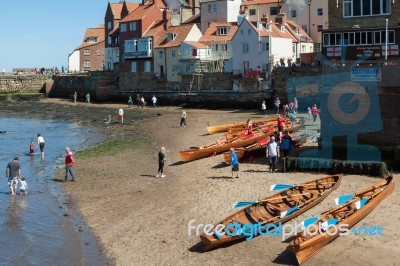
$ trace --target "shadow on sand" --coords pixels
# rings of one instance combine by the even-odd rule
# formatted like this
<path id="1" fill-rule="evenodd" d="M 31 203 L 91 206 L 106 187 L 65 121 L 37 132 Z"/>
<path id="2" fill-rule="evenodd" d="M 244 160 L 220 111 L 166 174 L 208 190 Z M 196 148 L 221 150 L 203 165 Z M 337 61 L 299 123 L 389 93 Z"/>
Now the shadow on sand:
<path id="1" fill-rule="evenodd" d="M 298 265 L 298 264 L 295 257 L 292 253 L 293 252 L 287 251 L 289 250 L 285 250 L 272 261 L 277 264 L 288 265 Z"/>
<path id="2" fill-rule="evenodd" d="M 210 176 L 212 177 L 207 177 L 205 178 L 216 179 L 236 179 L 231 177 L 231 176 Z"/>
<path id="3" fill-rule="evenodd" d="M 230 166 L 224 162 L 222 162 L 212 167 L 212 169 L 218 169 L 227 168 L 225 167 Z"/>

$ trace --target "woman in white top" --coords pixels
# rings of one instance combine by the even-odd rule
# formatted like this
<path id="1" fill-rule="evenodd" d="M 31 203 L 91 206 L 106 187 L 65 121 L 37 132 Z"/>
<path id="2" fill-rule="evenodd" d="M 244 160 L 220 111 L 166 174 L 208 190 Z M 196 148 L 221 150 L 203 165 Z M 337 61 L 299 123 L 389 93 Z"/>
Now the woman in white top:
<path id="1" fill-rule="evenodd" d="M 41 157 L 44 158 L 44 152 L 45 142 L 43 136 L 42 137 L 41 133 L 39 133 L 37 134 L 38 140 L 37 139 L 38 144 L 37 144 L 40 149 L 41 153 Z"/>

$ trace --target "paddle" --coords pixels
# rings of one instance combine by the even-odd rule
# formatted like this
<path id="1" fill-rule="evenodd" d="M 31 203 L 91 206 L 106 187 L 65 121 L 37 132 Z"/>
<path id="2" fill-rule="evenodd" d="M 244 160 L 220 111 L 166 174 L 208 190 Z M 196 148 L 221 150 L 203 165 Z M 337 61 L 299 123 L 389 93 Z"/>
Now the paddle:
<path id="1" fill-rule="evenodd" d="M 322 223 L 321 222 L 321 227 L 324 231 L 328 230 L 331 225 L 335 225 L 339 220 L 339 218 L 332 218 L 328 220 Z"/>
<path id="2" fill-rule="evenodd" d="M 335 204 L 337 205 L 341 205 L 346 202 L 350 200 L 354 197 L 354 194 L 347 194 L 343 195 L 335 199 Z"/>
<path id="3" fill-rule="evenodd" d="M 306 193 L 298 194 L 294 194 L 280 197 L 276 197 L 268 199 L 257 201 L 246 201 L 236 202 L 232 204 L 232 209 L 237 208 L 245 207 L 247 206 L 254 205 L 265 202 L 269 202 L 274 200 L 288 198 L 300 196 L 310 194 L 312 194 L 308 192 Z"/>
<path id="4" fill-rule="evenodd" d="M 271 185 L 270 190 L 271 191 L 277 191 L 287 189 L 293 188 L 297 186 L 301 187 L 310 186 L 314 186 L 320 184 L 328 184 L 337 183 L 335 182 L 326 182 L 322 183 L 318 183 L 302 184 L 277 184 Z"/>
<path id="5" fill-rule="evenodd" d="M 308 218 L 300 223 L 302 224 L 305 228 L 306 228 L 311 225 L 316 223 L 320 218 L 318 217 L 312 217 Z"/>
<path id="6" fill-rule="evenodd" d="M 294 207 L 293 207 L 283 212 L 281 212 L 280 217 L 281 218 L 283 218 L 291 214 L 300 208 L 298 207 L 300 206 L 296 206 Z"/>
<path id="7" fill-rule="evenodd" d="M 370 199 L 364 198 L 361 199 L 355 203 L 355 205 L 357 209 L 358 210 L 364 206 L 368 201 Z"/>

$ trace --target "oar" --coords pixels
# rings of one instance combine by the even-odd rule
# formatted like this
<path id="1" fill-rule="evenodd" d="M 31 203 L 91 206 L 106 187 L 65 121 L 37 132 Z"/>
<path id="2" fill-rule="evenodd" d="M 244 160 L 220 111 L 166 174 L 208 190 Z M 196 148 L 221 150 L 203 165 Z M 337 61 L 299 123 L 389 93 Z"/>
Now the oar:
<path id="1" fill-rule="evenodd" d="M 335 204 L 337 205 L 341 205 L 346 202 L 350 200 L 354 197 L 354 194 L 347 194 L 343 195 L 335 199 Z"/>
<path id="2" fill-rule="evenodd" d="M 291 214 L 300 208 L 299 206 L 294 206 L 296 207 L 293 207 L 287 210 L 280 213 L 280 218 L 283 218 Z"/>
<path id="3" fill-rule="evenodd" d="M 307 192 L 306 193 L 298 194 L 294 194 L 280 197 L 276 197 L 268 199 L 256 201 L 246 201 L 236 202 L 232 204 L 232 209 L 237 208 L 245 207 L 247 206 L 254 205 L 265 202 L 269 202 L 274 200 L 288 198 L 296 197 L 304 195 L 310 194 L 312 193 Z"/>
<path id="4" fill-rule="evenodd" d="M 306 228 L 311 225 L 316 223 L 320 218 L 318 217 L 312 217 L 308 218 L 300 223 L 302 224 L 305 228 Z"/>
<path id="5" fill-rule="evenodd" d="M 358 210 L 364 206 L 368 201 L 370 199 L 364 198 L 361 199 L 355 203 L 355 205 L 357 209 Z"/>
<path id="6" fill-rule="evenodd" d="M 339 218 L 332 218 L 322 223 L 321 224 L 321 228 L 326 231 L 328 229 L 329 229 L 330 224 L 331 225 L 333 225 L 337 224 L 337 223 L 339 220 Z"/>
<path id="7" fill-rule="evenodd" d="M 335 182 L 320 182 L 322 183 L 317 183 L 299 184 L 275 184 L 271 185 L 270 190 L 271 191 L 277 191 L 287 189 L 293 188 L 297 186 L 303 187 L 308 186 L 312 186 L 320 184 L 328 184 L 337 183 Z"/>

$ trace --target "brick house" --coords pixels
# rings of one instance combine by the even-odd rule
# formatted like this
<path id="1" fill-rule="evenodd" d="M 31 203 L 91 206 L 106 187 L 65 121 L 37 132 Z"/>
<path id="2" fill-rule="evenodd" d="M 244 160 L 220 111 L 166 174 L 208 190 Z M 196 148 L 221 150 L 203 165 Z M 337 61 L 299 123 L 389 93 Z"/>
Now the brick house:
<path id="1" fill-rule="evenodd" d="M 340 59 L 343 53 L 346 60 L 355 60 L 362 57 L 366 57 L 373 60 L 383 59 L 387 56 L 387 60 L 399 59 L 400 27 L 399 28 L 398 18 L 400 14 L 400 4 L 398 1 L 382 0 L 376 0 L 372 1 L 368 0 L 329 0 L 329 29 L 323 31 L 322 35 L 323 41 L 323 54 L 330 59 Z M 386 32 L 388 32 L 387 41 L 386 45 Z M 386 18 L 388 22 L 386 29 Z M 388 52 L 386 56 L 386 47 Z"/>
<path id="2" fill-rule="evenodd" d="M 68 68 L 70 72 L 75 71 L 80 72 L 84 71 L 88 71 L 103 70 L 104 64 L 104 45 L 105 41 L 104 32 L 104 25 L 100 25 L 96 28 L 89 28 L 87 29 L 82 43 L 70 54 L 68 59 L 69 63 L 69 67 Z"/>

